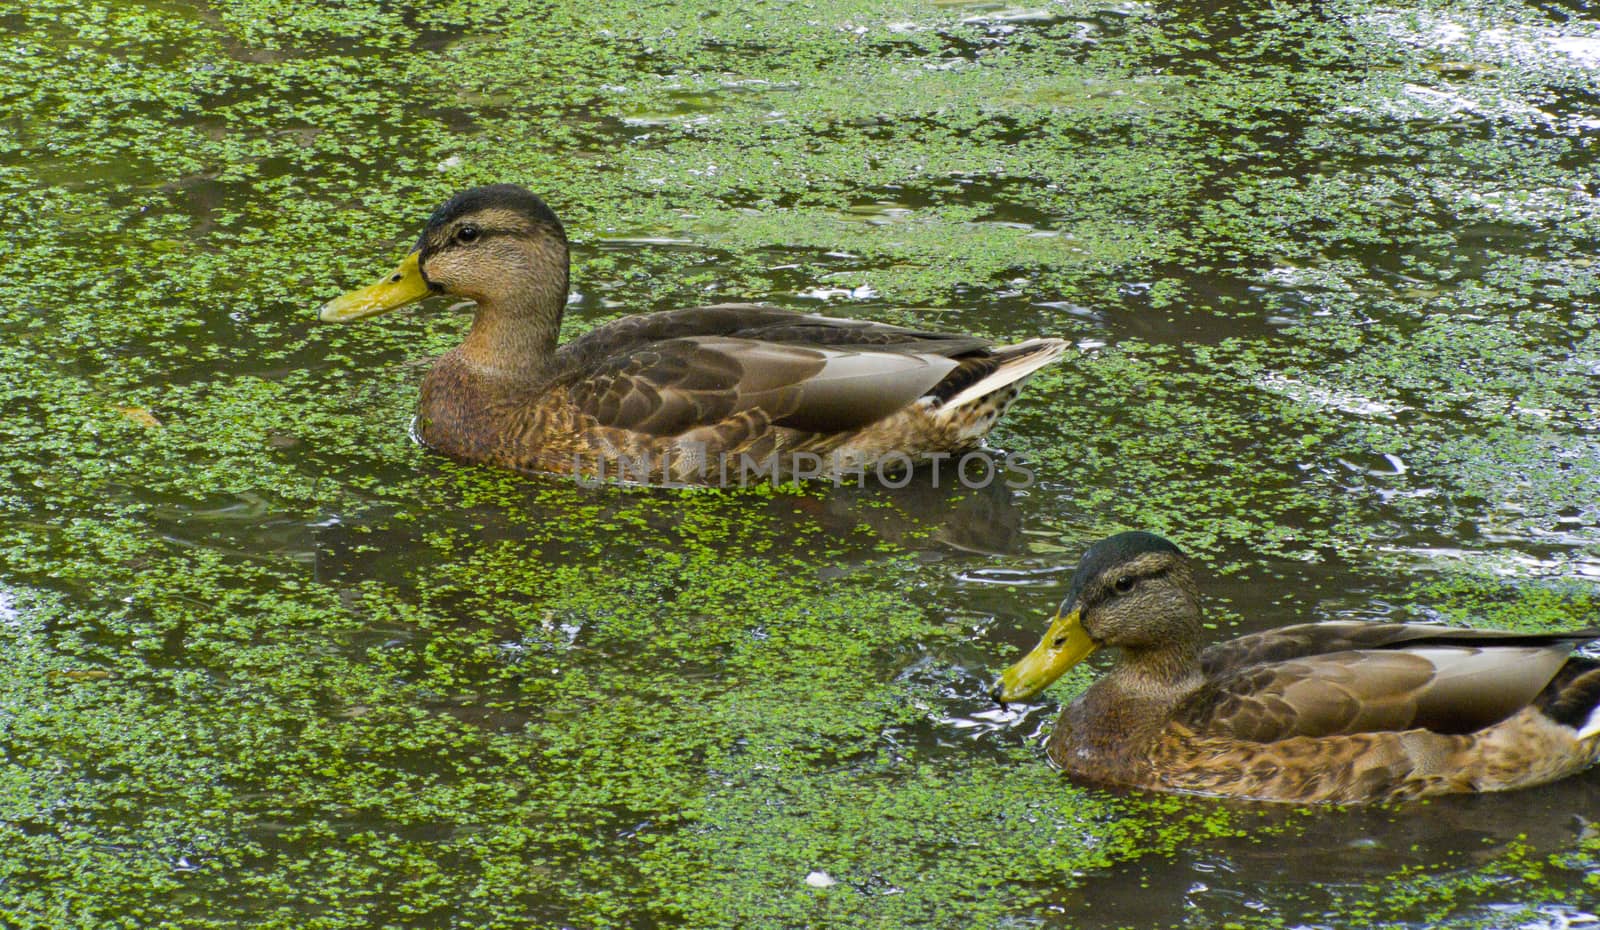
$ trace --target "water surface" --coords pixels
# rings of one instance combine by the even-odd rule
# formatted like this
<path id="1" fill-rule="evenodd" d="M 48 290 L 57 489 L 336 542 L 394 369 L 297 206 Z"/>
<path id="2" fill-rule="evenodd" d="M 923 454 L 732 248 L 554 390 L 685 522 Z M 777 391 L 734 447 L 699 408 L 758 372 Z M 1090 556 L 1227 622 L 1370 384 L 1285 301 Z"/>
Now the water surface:
<path id="1" fill-rule="evenodd" d="M 1164 532 L 1201 560 L 1218 637 L 1312 619 L 1427 619 L 1537 630 L 1591 624 L 1600 595 L 1600 336 L 1596 326 L 1600 21 L 1581 3 L 1274 4 L 893 2 L 583 4 L 461 0 L 432 4 L 46 0 L 0 17 L 0 191 L 0 411 L 0 922 L 15 927 L 1561 927 L 1593 922 L 1600 893 L 1597 774 L 1533 792 L 1368 810 L 1302 810 L 1122 793 L 1071 783 L 1049 768 L 1040 743 L 1057 711 L 1093 674 L 1077 671 L 1038 703 L 1001 712 L 983 695 L 988 679 L 1035 639 L 1085 545 L 1123 527 Z M 992 439 L 1039 476 L 1025 491 L 806 487 L 721 493 L 579 486 L 461 466 L 416 448 L 406 430 L 426 360 L 458 341 L 468 318 L 433 304 L 364 326 L 316 326 L 316 305 L 391 266 L 433 206 L 461 186 L 516 180 L 548 197 L 575 241 L 569 336 L 623 313 L 742 299 L 1017 339 L 1057 333 L 1077 350 L 1036 381 Z"/>

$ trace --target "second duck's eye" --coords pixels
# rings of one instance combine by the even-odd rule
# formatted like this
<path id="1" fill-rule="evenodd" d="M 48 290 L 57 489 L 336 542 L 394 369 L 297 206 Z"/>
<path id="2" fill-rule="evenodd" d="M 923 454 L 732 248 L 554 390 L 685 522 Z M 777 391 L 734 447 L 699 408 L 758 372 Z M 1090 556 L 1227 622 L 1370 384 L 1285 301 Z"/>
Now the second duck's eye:
<path id="1" fill-rule="evenodd" d="M 1132 590 L 1135 584 L 1135 579 L 1129 576 L 1121 576 L 1115 580 L 1113 587 L 1117 593 L 1124 594 Z"/>
<path id="2" fill-rule="evenodd" d="M 464 244 L 469 244 L 477 240 L 480 236 L 481 232 L 478 226 L 471 224 L 465 224 L 459 227 L 455 237 L 457 242 Z"/>

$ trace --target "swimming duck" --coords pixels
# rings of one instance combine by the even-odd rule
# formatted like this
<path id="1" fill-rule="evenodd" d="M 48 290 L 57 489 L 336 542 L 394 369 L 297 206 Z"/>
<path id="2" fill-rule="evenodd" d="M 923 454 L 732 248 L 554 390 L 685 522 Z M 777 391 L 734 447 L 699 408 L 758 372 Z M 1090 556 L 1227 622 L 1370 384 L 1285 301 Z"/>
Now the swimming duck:
<path id="1" fill-rule="evenodd" d="M 726 484 L 757 477 L 823 477 L 905 467 L 940 453 L 960 453 L 977 447 L 1035 371 L 1064 354 L 1066 342 L 1047 337 L 999 347 L 977 337 L 794 312 L 753 304 L 723 304 L 624 317 L 558 347 L 558 333 L 568 294 L 569 254 L 564 225 L 541 199 L 518 185 L 501 184 L 464 190 L 434 211 L 414 247 L 390 275 L 322 306 L 321 320 L 341 323 L 375 316 L 442 293 L 476 302 L 474 321 L 463 343 L 437 360 L 421 385 L 416 432 L 427 445 L 450 456 L 526 472 L 603 474 L 652 483 Z"/>
<path id="2" fill-rule="evenodd" d="M 1600 758 L 1600 662 L 1570 654 L 1576 646 L 1600 638 L 1600 627 L 1547 634 L 1491 631 L 1409 623 L 1331 622 L 1288 626 L 1200 649 L 1202 613 L 1192 566 L 1175 544 L 1154 534 L 1128 531 L 1101 541 L 1086 551 L 1048 633 L 1034 650 L 1002 674 L 992 693 L 1001 703 L 1029 699 L 1102 645 L 1120 650 L 1112 668 L 1063 711 L 1047 743 L 1048 756 L 1069 774 L 1097 781 L 1161 790 L 1291 802 L 1375 802 L 1442 794 L 1499 791 L 1540 784 L 1578 772 Z"/>

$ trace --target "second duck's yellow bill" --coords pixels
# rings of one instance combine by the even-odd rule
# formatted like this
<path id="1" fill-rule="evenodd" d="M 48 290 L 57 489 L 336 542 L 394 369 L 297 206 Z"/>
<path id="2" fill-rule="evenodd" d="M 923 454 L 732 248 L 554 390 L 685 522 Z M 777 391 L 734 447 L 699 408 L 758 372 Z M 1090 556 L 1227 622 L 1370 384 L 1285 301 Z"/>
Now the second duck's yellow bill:
<path id="1" fill-rule="evenodd" d="M 394 272 L 369 286 L 347 293 L 325 304 L 320 310 L 319 319 L 325 322 L 347 322 L 374 316 L 395 310 L 429 296 L 432 292 L 420 271 L 419 262 L 420 251 L 412 251 L 400 264 Z"/>
<path id="2" fill-rule="evenodd" d="M 1075 608 L 1065 615 L 1057 615 L 1040 643 L 1022 659 L 1002 673 L 994 695 L 1002 702 L 1027 700 L 1046 688 L 1096 649 L 1097 645 L 1083 628 L 1079 610 Z"/>

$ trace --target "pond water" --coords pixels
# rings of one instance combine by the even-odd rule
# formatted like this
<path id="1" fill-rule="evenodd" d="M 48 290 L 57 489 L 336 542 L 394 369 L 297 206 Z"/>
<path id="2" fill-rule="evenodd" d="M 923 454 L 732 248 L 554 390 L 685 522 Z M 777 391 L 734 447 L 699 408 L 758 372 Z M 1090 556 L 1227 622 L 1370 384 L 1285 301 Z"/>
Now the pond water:
<path id="1" fill-rule="evenodd" d="M 0 12 L 0 185 L 7 205 L 0 268 L 0 922 L 9 927 L 1567 927 L 1600 916 L 1600 772 L 1520 794 L 1368 809 L 1303 810 L 1111 791 L 1065 780 L 1043 758 L 1043 734 L 1094 670 L 1078 670 L 1034 704 L 998 710 L 983 693 L 992 675 L 1035 641 L 1084 547 L 1133 526 L 1167 534 L 1204 564 L 1209 620 L 1218 637 L 1312 619 L 1427 619 L 1536 630 L 1592 624 L 1600 598 L 1600 265 L 1600 15 L 1582 1 L 1242 4 L 865 0 L 633 3 L 448 0 L 418 8 L 373 0 L 40 0 Z M 468 318 L 434 303 L 363 326 L 316 325 L 320 302 L 391 267 L 434 205 L 459 188 L 495 180 L 522 182 L 550 200 L 575 241 L 568 336 L 625 313 L 740 298 L 1012 339 L 1061 334 L 1076 349 L 1031 384 L 992 442 L 1038 476 L 1025 490 L 816 486 L 720 492 L 591 487 L 458 465 L 417 448 L 407 429 L 426 360 L 457 342 Z"/>

